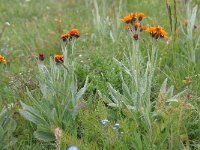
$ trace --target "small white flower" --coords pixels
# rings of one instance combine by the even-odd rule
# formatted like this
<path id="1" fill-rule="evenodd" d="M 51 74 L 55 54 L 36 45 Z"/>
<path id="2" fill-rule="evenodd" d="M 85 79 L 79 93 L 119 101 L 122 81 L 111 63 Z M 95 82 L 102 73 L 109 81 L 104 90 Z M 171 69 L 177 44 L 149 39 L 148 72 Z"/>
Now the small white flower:
<path id="1" fill-rule="evenodd" d="M 115 131 L 117 131 L 118 128 L 114 126 L 113 129 Z"/>
<path id="2" fill-rule="evenodd" d="M 113 127 L 113 129 L 116 133 L 118 130 L 120 125 L 118 124 L 120 123 L 116 123 Z"/>
<path id="3" fill-rule="evenodd" d="M 120 124 L 119 126 L 119 123 L 116 123 L 114 126 L 118 128 L 119 128 Z"/>
<path id="4" fill-rule="evenodd" d="M 6 27 L 7 26 L 10 26 L 10 23 L 9 22 L 5 22 Z"/>

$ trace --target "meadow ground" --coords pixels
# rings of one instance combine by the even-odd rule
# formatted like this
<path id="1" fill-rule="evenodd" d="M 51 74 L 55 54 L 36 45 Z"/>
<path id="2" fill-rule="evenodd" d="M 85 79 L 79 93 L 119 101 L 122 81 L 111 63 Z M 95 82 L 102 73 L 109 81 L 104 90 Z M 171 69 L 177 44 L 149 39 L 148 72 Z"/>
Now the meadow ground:
<path id="1" fill-rule="evenodd" d="M 200 23 L 200 14 L 198 10 L 199 0 L 72 0 L 0 0 L 0 127 L 0 149 L 58 149 L 67 149 L 72 146 L 76 146 L 80 149 L 169 149 L 175 150 L 180 149 L 200 149 L 200 83 Z M 69 35 L 65 42 L 60 36 L 74 28 L 78 29 L 78 33 Z M 54 55 L 64 55 L 63 59 L 56 60 Z M 127 14 L 135 13 L 135 18 Z M 145 13 L 145 17 L 136 13 Z"/>

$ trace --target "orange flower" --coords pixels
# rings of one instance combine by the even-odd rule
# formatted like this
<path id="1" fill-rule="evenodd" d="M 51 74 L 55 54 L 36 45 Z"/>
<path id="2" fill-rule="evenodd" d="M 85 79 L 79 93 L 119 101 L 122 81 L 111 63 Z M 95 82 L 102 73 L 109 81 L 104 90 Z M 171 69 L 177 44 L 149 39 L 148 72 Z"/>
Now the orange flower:
<path id="1" fill-rule="evenodd" d="M 141 21 L 142 21 L 143 18 L 147 18 L 146 17 L 144 13 L 138 13 L 137 16 L 138 20 Z"/>
<path id="2" fill-rule="evenodd" d="M 135 27 L 135 29 L 136 31 L 139 27 L 141 32 L 142 31 L 145 29 L 143 28 L 139 22 L 142 21 L 143 18 L 145 18 L 147 17 L 143 14 L 145 13 L 130 13 L 130 14 L 126 16 L 122 19 L 120 20 L 125 23 L 126 23 L 125 26 L 127 28 L 131 30 L 132 31 L 133 31 Z"/>
<path id="3" fill-rule="evenodd" d="M 61 38 L 64 42 L 71 38 L 69 33 L 65 33 L 67 34 L 63 34 L 61 37 Z"/>
<path id="4" fill-rule="evenodd" d="M 130 25 L 129 24 L 125 24 L 125 28 L 129 29 L 130 27 Z"/>
<path id="5" fill-rule="evenodd" d="M 78 30 L 77 29 L 73 29 L 68 32 L 68 34 L 72 37 L 76 37 L 76 38 L 80 37 L 80 34 Z"/>
<path id="6" fill-rule="evenodd" d="M 139 39 L 139 35 L 138 34 L 134 34 L 133 37 L 136 41 L 137 40 Z"/>
<path id="7" fill-rule="evenodd" d="M 137 31 L 139 27 L 139 31 L 141 32 L 146 29 L 146 28 L 141 25 L 140 23 L 136 22 L 134 25 L 135 31 Z"/>
<path id="8" fill-rule="evenodd" d="M 4 58 L 1 54 L 0 56 L 0 63 L 4 63 L 5 65 L 6 61 L 5 56 Z"/>
<path id="9" fill-rule="evenodd" d="M 62 55 L 55 55 L 54 58 L 55 62 L 59 63 L 63 63 L 65 61 L 63 60 L 64 56 Z"/>
<path id="10" fill-rule="evenodd" d="M 136 21 L 136 17 L 137 17 L 135 13 L 133 13 L 129 14 L 128 16 L 126 16 L 122 19 L 120 20 L 123 22 L 127 23 L 128 24 L 133 22 Z"/>
<path id="11" fill-rule="evenodd" d="M 158 27 L 150 27 L 145 30 L 146 32 L 150 33 L 151 36 L 156 39 L 161 38 L 168 38 L 167 33 L 161 26 L 156 26 Z"/>
<path id="12" fill-rule="evenodd" d="M 137 22 L 134 24 L 135 30 L 136 30 L 141 27 L 141 24 Z"/>
<path id="13" fill-rule="evenodd" d="M 77 29 L 73 29 L 69 31 L 69 32 L 62 35 L 61 36 L 61 40 L 62 38 L 63 42 L 67 42 L 70 41 L 73 37 L 77 38 L 80 37 L 80 34 L 78 30 Z"/>
<path id="14" fill-rule="evenodd" d="M 188 23 L 188 21 L 184 21 L 183 20 L 182 25 L 187 27 Z"/>
<path id="15" fill-rule="evenodd" d="M 45 57 L 43 53 L 39 53 L 38 58 L 41 62 L 42 61 L 46 58 Z"/>
<path id="16" fill-rule="evenodd" d="M 141 32 L 147 29 L 146 28 L 146 27 L 141 26 L 140 29 Z"/>

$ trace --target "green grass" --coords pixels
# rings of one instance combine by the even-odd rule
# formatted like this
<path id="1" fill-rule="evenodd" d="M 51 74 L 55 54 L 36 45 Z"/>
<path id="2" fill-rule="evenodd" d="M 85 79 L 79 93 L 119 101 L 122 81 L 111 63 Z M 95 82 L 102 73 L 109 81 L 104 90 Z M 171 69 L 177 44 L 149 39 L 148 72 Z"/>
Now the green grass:
<path id="1" fill-rule="evenodd" d="M 9 110 L 9 114 L 4 118 L 13 118 L 17 124 L 16 128 L 9 138 L 14 137 L 18 140 L 10 149 L 55 149 L 55 141 L 45 142 L 36 138 L 34 132 L 41 127 L 23 118 L 20 114 L 21 106 L 20 101 L 34 108 L 38 107 L 36 103 L 45 108 L 45 104 L 50 107 L 58 109 L 63 107 L 57 102 L 61 102 L 65 98 L 62 94 L 56 93 L 56 97 L 52 97 L 53 105 L 46 102 L 43 94 L 40 90 L 41 82 L 42 77 L 38 68 L 38 63 L 35 59 L 39 53 L 44 53 L 45 57 L 44 64 L 48 69 L 52 69 L 49 63 L 51 58 L 56 54 L 62 54 L 62 48 L 63 44 L 60 38 L 61 34 L 73 28 L 77 28 L 80 32 L 81 36 L 76 42 L 74 50 L 74 55 L 69 55 L 69 63 L 74 62 L 78 88 L 81 89 L 84 85 L 87 75 L 90 79 L 85 93 L 79 105 L 81 105 L 78 114 L 66 116 L 70 119 L 63 122 L 58 115 L 58 120 L 49 121 L 48 118 L 49 114 L 43 113 L 43 117 L 48 120 L 49 124 L 48 130 L 54 131 L 57 126 L 63 129 L 61 141 L 61 149 L 65 149 L 76 144 L 81 149 L 190 149 L 200 149 L 200 100 L 199 95 L 200 88 L 199 84 L 200 74 L 200 45 L 197 46 L 195 63 L 190 61 L 188 53 L 191 48 L 186 37 L 182 32 L 180 26 L 181 22 L 186 20 L 186 7 L 184 1 L 177 1 L 177 32 L 175 40 L 171 40 L 174 33 L 170 29 L 170 23 L 165 0 L 121 0 L 114 1 L 110 0 L 106 1 L 96 0 L 75 0 L 71 1 L 61 0 L 19 0 L 0 0 L 0 54 L 6 57 L 7 63 L 6 65 L 0 63 L 0 112 L 5 107 L 12 103 L 13 107 Z M 121 67 L 112 59 L 114 58 L 126 64 L 126 58 L 124 54 L 128 55 L 131 48 L 132 41 L 120 19 L 132 12 L 144 12 L 147 18 L 142 21 L 143 26 L 163 26 L 169 34 L 169 38 L 157 41 L 158 53 L 158 58 L 150 94 L 152 109 L 147 115 L 141 110 L 138 112 L 133 112 L 126 108 L 114 108 L 109 106 L 105 101 L 105 97 L 112 99 L 111 93 L 108 87 L 109 82 L 115 89 L 126 96 L 122 86 L 123 82 L 120 75 Z M 167 103 L 162 107 L 158 107 L 157 102 L 171 100 L 163 96 L 165 98 L 158 97 L 163 94 L 160 89 L 165 78 L 168 78 L 168 87 L 174 84 L 174 95 L 186 89 L 186 94 L 178 98 L 178 102 L 171 104 Z M 144 59 L 142 66 L 146 68 L 147 54 L 147 49 L 151 49 L 152 44 L 147 33 L 142 32 L 142 38 L 140 42 L 140 49 Z M 197 27 L 193 32 L 193 37 L 192 42 L 196 43 L 200 32 L 200 14 L 198 10 L 196 20 Z M 67 90 L 70 86 L 55 82 L 63 94 Z M 102 127 L 101 122 L 104 118 L 110 121 L 106 129 Z M 184 86 L 183 81 L 187 77 L 192 77 L 192 83 Z M 120 126 L 118 133 L 113 131 L 113 125 L 118 122 Z M 192 106 L 187 108 L 183 107 L 185 101 L 191 93 L 192 97 L 186 103 Z M 31 101 L 27 91 L 27 87 L 37 102 Z M 129 84 L 131 79 L 122 71 L 124 78 Z M 198 0 L 191 1 L 192 9 L 196 4 L 200 4 Z M 95 1 L 99 2 L 98 3 L 99 14 L 96 14 Z M 173 1 L 171 0 L 172 15 L 174 13 L 173 8 Z M 150 119 L 151 131 L 146 118 Z M 106 97 L 99 96 L 98 90 Z M 97 21 L 97 16 L 100 16 L 100 22 Z M 110 35 L 111 31 L 113 35 L 113 39 Z M 11 26 L 6 25 L 7 21 Z M 169 39 L 169 46 L 166 45 Z M 69 54 L 72 52 L 69 47 Z M 65 77 L 60 75 L 61 79 Z M 174 22 L 174 14 L 172 17 Z M 123 131 L 123 135 L 119 134 Z"/>

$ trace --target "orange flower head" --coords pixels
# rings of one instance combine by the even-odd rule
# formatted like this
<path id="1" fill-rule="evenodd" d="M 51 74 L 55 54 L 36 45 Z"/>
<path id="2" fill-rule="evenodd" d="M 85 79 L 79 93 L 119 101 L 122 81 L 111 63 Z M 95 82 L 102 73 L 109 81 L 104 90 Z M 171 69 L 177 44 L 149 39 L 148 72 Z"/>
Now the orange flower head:
<path id="1" fill-rule="evenodd" d="M 137 40 L 139 39 L 139 35 L 138 34 L 134 34 L 133 37 L 136 41 Z"/>
<path id="2" fill-rule="evenodd" d="M 142 21 L 143 18 L 147 18 L 146 17 L 144 13 L 137 13 L 137 17 L 139 21 Z"/>
<path id="3" fill-rule="evenodd" d="M 136 22 L 134 25 L 136 31 L 139 27 L 141 27 L 140 23 Z"/>
<path id="4" fill-rule="evenodd" d="M 74 29 L 70 30 L 68 34 L 72 37 L 76 37 L 76 38 L 80 37 L 80 34 L 78 30 L 77 29 Z"/>
<path id="5" fill-rule="evenodd" d="M 156 26 L 158 27 L 150 27 L 145 30 L 146 32 L 150 33 L 151 36 L 156 39 L 161 38 L 168 38 L 167 33 L 161 26 Z"/>
<path id="6" fill-rule="evenodd" d="M 136 14 L 134 13 L 132 13 L 126 16 L 122 19 L 120 20 L 123 22 L 128 24 L 136 21 Z"/>
<path id="7" fill-rule="evenodd" d="M 146 29 L 146 27 L 141 26 L 140 28 L 140 32 L 147 30 Z"/>
<path id="8" fill-rule="evenodd" d="M 61 35 L 61 38 L 64 42 L 71 38 L 70 34 L 68 33 Z"/>
<path id="9" fill-rule="evenodd" d="M 41 61 L 42 61 L 46 58 L 45 57 L 43 53 L 39 53 L 38 55 L 38 59 Z"/>
<path id="10" fill-rule="evenodd" d="M 140 32 L 144 31 L 146 28 L 141 25 L 140 23 L 136 22 L 134 25 L 135 31 L 137 31 L 139 29 Z"/>
<path id="11" fill-rule="evenodd" d="M 0 63 L 2 63 L 6 64 L 6 61 L 5 56 L 4 58 L 1 54 L 0 56 Z"/>
<path id="12" fill-rule="evenodd" d="M 57 63 L 63 63 L 65 61 L 63 60 L 64 56 L 62 55 L 55 55 L 54 57 L 54 61 Z"/>
<path id="13" fill-rule="evenodd" d="M 147 27 L 145 31 L 151 34 L 153 34 L 154 30 L 155 32 L 155 27 L 148 27 L 148 29 Z"/>
<path id="14" fill-rule="evenodd" d="M 188 23 L 188 21 L 184 21 L 183 20 L 182 25 L 187 27 Z"/>
<path id="15" fill-rule="evenodd" d="M 129 29 L 130 27 L 130 25 L 129 24 L 125 24 L 125 28 Z"/>

